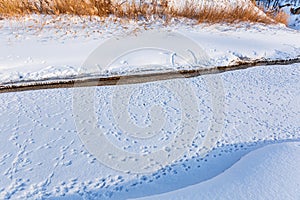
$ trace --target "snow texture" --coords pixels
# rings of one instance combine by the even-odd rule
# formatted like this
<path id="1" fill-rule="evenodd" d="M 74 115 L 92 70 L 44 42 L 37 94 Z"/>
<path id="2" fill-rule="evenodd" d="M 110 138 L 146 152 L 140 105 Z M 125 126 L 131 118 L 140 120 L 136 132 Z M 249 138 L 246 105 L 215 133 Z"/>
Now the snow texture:
<path id="1" fill-rule="evenodd" d="M 20 199 L 24 198 L 35 199 L 53 198 L 70 199 L 76 198 L 93 199 L 121 199 L 142 197 L 171 191 L 199 183 L 201 188 L 210 193 L 212 198 L 220 198 L 219 184 L 229 196 L 238 199 L 246 196 L 255 198 L 259 193 L 263 199 L 268 199 L 274 196 L 272 187 L 278 188 L 282 191 L 287 188 L 286 192 L 279 194 L 279 197 L 297 197 L 299 188 L 298 170 L 299 150 L 298 144 L 285 144 L 267 147 L 245 156 L 249 152 L 272 143 L 282 143 L 294 141 L 299 141 L 300 135 L 300 103 L 300 65 L 262 67 L 209 76 L 215 78 L 220 78 L 223 83 L 225 98 L 224 103 L 225 115 L 222 134 L 213 150 L 206 157 L 202 157 L 197 154 L 204 138 L 209 134 L 207 127 L 212 117 L 211 90 L 207 87 L 205 77 L 186 79 L 193 89 L 197 97 L 197 102 L 192 107 L 199 110 L 201 114 L 197 120 L 198 126 L 198 131 L 191 146 L 187 149 L 188 153 L 172 164 L 156 172 L 138 175 L 130 173 L 116 171 L 104 165 L 88 152 L 79 137 L 74 121 L 72 100 L 74 89 L 61 89 L 0 94 L 0 131 L 0 169 L 1 173 L 0 186 L 0 199 Z M 170 142 L 175 133 L 162 132 L 158 135 L 162 140 L 150 140 L 148 144 L 143 140 L 137 140 L 120 131 L 111 113 L 111 97 L 114 93 L 115 86 L 95 88 L 95 106 L 99 124 L 106 133 L 107 138 L 114 144 L 127 151 L 139 151 L 163 148 L 166 143 Z M 140 84 L 138 92 L 133 93 L 128 111 L 134 123 L 142 127 L 152 122 L 147 116 L 148 105 L 163 105 L 167 114 L 171 119 L 167 125 L 179 119 L 181 108 L 176 102 L 176 97 L 163 86 L 165 81 L 152 83 Z M 171 198 L 178 193 L 167 195 L 162 197 Z M 256 181 L 255 177 L 261 177 L 265 181 Z M 184 197 L 185 193 L 178 192 L 179 196 Z M 231 189 L 238 184 L 239 190 Z M 204 186 L 209 178 L 208 186 Z M 234 182 L 224 182 L 230 179 Z M 199 192 L 194 194 L 202 196 Z M 171 82 L 180 80 L 168 80 Z M 265 192 L 260 188 L 266 188 Z M 270 171 L 265 169 L 266 165 Z"/>

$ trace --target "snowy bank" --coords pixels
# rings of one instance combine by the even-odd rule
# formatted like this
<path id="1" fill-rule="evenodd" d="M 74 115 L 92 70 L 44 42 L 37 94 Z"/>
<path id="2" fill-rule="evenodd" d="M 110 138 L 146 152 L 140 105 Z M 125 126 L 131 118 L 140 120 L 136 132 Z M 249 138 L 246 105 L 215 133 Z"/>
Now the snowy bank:
<path id="1" fill-rule="evenodd" d="M 268 26 L 260 24 L 238 24 L 234 27 L 227 25 L 218 24 L 209 26 L 204 24 L 198 25 L 193 21 L 189 20 L 174 21 L 167 25 L 159 21 L 153 21 L 152 23 L 128 21 L 127 23 L 120 19 L 108 19 L 104 22 L 96 18 L 92 21 L 82 18 L 65 16 L 55 19 L 48 17 L 41 19 L 38 17 L 33 16 L 21 21 L 12 21 L 4 20 L 0 21 L 2 33 L 0 37 L 0 83 L 3 84 L 13 82 L 46 79 L 51 79 L 67 77 L 69 78 L 96 73 L 99 77 L 103 76 L 105 77 L 118 74 L 134 74 L 143 72 L 144 68 L 140 64 L 145 64 L 144 61 L 138 61 L 140 57 L 151 59 L 159 68 L 150 70 L 155 71 L 159 71 L 172 67 L 172 62 L 166 63 L 165 60 L 169 60 L 173 54 L 166 54 L 155 57 L 149 57 L 149 52 L 139 51 L 137 55 L 133 54 L 119 62 L 115 63 L 113 69 L 109 66 L 101 66 L 102 71 L 86 71 L 81 67 L 91 53 L 108 39 L 143 33 L 147 29 L 159 30 L 163 32 L 173 31 L 181 34 L 189 38 L 202 48 L 207 57 L 210 65 L 194 65 L 195 69 L 203 67 L 226 66 L 242 60 L 269 59 L 284 59 L 295 58 L 300 55 L 300 51 L 299 32 L 280 25 L 272 26 Z M 24 26 L 24 30 L 19 28 Z M 36 22 L 37 18 L 40 23 Z M 180 69 L 184 69 L 183 65 Z"/>
<path id="2" fill-rule="evenodd" d="M 161 199 L 167 200 L 188 199 L 230 199 L 234 200 L 245 199 L 272 199 L 276 200 L 289 199 L 300 199 L 300 190 L 299 185 L 300 181 L 300 177 L 298 169 L 300 168 L 300 142 L 293 142 L 291 143 L 286 143 L 270 145 L 254 151 L 243 157 L 230 168 L 220 175 L 202 183 L 168 193 L 145 198 L 140 198 L 140 200 Z"/>

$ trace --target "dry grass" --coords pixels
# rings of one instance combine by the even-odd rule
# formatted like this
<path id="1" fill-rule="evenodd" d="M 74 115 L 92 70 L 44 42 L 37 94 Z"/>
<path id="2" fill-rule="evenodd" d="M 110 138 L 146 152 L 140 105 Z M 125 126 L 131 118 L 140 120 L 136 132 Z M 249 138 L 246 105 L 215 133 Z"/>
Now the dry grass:
<path id="1" fill-rule="evenodd" d="M 62 14 L 81 15 L 79 16 L 85 15 L 90 16 L 94 15 L 101 16 L 107 16 L 111 11 L 111 2 L 108 0 L 87 0 L 89 1 L 83 0 L 0 0 L 0 14 L 7 16 L 22 16 L 28 14 L 46 14 L 57 15 Z"/>
<path id="2" fill-rule="evenodd" d="M 287 25 L 289 20 L 289 15 L 283 11 L 280 10 L 276 12 L 271 12 L 266 14 L 271 18 L 273 18 L 276 22 L 281 23 Z"/>
<path id="3" fill-rule="evenodd" d="M 234 23 L 239 21 L 258 22 L 269 24 L 278 22 L 283 23 L 287 23 L 287 16 L 281 12 L 264 15 L 256 8 L 253 2 L 250 6 L 242 5 L 230 8 L 211 4 L 204 1 L 203 5 L 198 5 L 194 3 L 187 3 L 183 9 L 178 10 L 169 6 L 167 0 L 162 0 L 160 1 L 154 0 L 150 3 L 130 3 L 126 2 L 116 5 L 109 0 L 0 0 L 0 16 L 5 17 L 20 17 L 29 14 L 42 14 L 55 15 L 65 14 L 83 16 L 96 16 L 105 17 L 112 15 L 123 18 L 136 19 L 136 20 L 143 19 L 147 20 L 155 18 L 162 18 L 167 20 L 173 17 L 184 17 L 197 20 L 200 22 L 214 23 L 221 22 Z"/>
<path id="4" fill-rule="evenodd" d="M 196 11 L 195 10 L 196 5 L 192 3 L 186 3 L 185 8 L 181 11 L 172 11 L 172 14 L 176 16 L 191 18 L 199 20 L 199 22 L 214 23 L 224 22 L 231 23 L 239 22 L 240 21 L 257 22 L 269 24 L 277 22 L 269 16 L 265 15 L 256 8 L 254 4 L 247 5 L 241 4 L 235 7 L 225 7 L 215 6 L 210 3 L 205 3 L 202 6 L 203 9 Z"/>
<path id="5" fill-rule="evenodd" d="M 282 23 L 286 25 L 288 24 L 289 19 L 289 15 L 282 10 L 277 6 L 270 6 L 270 2 L 268 2 L 268 4 L 263 3 L 265 2 L 261 2 L 257 5 L 255 5 L 269 17 L 278 23 Z M 278 5 L 279 4 L 277 0 L 274 4 L 274 5 Z"/>

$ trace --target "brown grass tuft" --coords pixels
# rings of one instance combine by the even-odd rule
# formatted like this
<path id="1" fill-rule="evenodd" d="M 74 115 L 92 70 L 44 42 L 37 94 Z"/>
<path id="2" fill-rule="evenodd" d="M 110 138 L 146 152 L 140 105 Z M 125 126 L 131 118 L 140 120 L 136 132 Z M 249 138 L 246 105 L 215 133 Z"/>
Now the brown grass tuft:
<path id="1" fill-rule="evenodd" d="M 269 10 L 271 11 L 267 11 L 266 14 L 267 16 L 271 18 L 278 23 L 281 23 L 287 25 L 289 20 L 289 15 L 283 11 L 282 10 L 276 11 L 275 11 Z"/>
<path id="2" fill-rule="evenodd" d="M 257 5 L 256 5 L 259 9 L 265 13 L 268 17 L 272 19 L 277 23 L 281 23 L 287 25 L 288 25 L 289 17 L 290 16 L 278 7 L 271 7 L 269 4 L 267 5 L 266 6 L 264 2 L 261 2 Z"/>
<path id="3" fill-rule="evenodd" d="M 184 17 L 198 20 L 199 22 L 214 23 L 222 22 L 233 23 L 240 21 L 259 22 L 269 24 L 278 22 L 287 24 L 287 17 L 283 12 L 273 13 L 265 15 L 255 7 L 254 2 L 249 5 L 244 5 L 242 4 L 236 7 L 223 7 L 217 4 L 205 1 L 200 5 L 189 1 L 185 4 L 184 8 L 179 10 L 169 6 L 167 0 L 153 0 L 149 3 L 142 3 L 143 1 L 139 3 L 134 2 L 124 2 L 120 4 L 114 4 L 109 0 L 0 0 L 0 16 L 7 17 L 20 17 L 29 14 L 40 14 L 55 15 L 65 14 L 83 16 L 95 16 L 106 17 L 110 15 L 115 15 L 116 17 L 133 19 L 138 20 L 142 19 L 147 20 L 154 18 L 161 18 L 166 20 L 173 17 Z"/>
<path id="4" fill-rule="evenodd" d="M 289 21 L 289 15 L 283 11 L 279 11 L 279 12 L 274 15 L 276 16 L 273 16 L 274 20 L 279 23 L 281 23 L 287 25 Z"/>

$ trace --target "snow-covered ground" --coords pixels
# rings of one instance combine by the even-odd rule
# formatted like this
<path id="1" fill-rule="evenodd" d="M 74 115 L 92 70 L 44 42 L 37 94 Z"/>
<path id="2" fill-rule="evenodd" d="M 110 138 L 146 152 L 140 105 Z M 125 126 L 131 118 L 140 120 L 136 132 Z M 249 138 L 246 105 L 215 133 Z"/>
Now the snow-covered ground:
<path id="1" fill-rule="evenodd" d="M 0 180 L 0 199 L 42 198 L 59 199 L 103 199 L 107 198 L 122 199 L 141 197 L 167 192 L 200 183 L 190 188 L 162 196 L 171 199 L 175 196 L 185 198 L 185 194 L 192 198 L 205 195 L 209 199 L 228 197 L 255 199 L 269 199 L 273 197 L 295 199 L 299 196 L 299 175 L 300 103 L 300 64 L 286 66 L 278 66 L 260 67 L 216 75 L 202 76 L 185 80 L 195 92 L 196 101 L 192 108 L 199 110 L 200 114 L 196 121 L 197 129 L 194 141 L 185 154 L 176 162 L 150 174 L 137 174 L 117 171 L 104 165 L 95 157 L 88 152 L 75 125 L 76 111 L 72 100 L 77 90 L 83 93 L 88 89 L 60 89 L 0 94 L 1 131 L 0 168 L 2 178 Z M 111 102 L 117 86 L 95 87 L 95 111 L 98 117 L 98 122 L 109 141 L 125 151 L 137 151 L 159 149 L 168 144 L 176 134 L 176 130 L 169 132 L 162 131 L 158 134 L 159 140 L 155 137 L 147 140 L 139 140 L 122 132 L 116 121 L 112 116 Z M 166 110 L 167 119 L 166 128 L 181 119 L 182 107 L 177 104 L 178 98 L 164 86 L 168 84 L 174 84 L 182 79 L 135 85 L 139 90 L 132 93 L 128 111 L 134 123 L 142 127 L 152 122 L 148 115 L 149 106 L 160 105 Z M 207 79 L 221 80 L 225 99 L 222 106 L 224 117 L 221 134 L 213 150 L 204 158 L 198 154 L 204 138 L 211 134 L 208 130 L 209 123 L 213 118 L 214 108 L 211 96 L 215 88 L 207 86 Z M 276 197 L 274 191 L 281 192 Z M 279 145 L 269 145 L 275 143 Z"/>
<path id="2" fill-rule="evenodd" d="M 195 41 L 208 57 L 209 61 L 209 66 L 195 64 L 195 68 L 204 67 L 225 66 L 241 60 L 262 59 L 279 59 L 294 58 L 300 56 L 300 51 L 299 32 L 285 27 L 283 25 L 269 26 L 257 24 L 238 24 L 234 27 L 226 25 L 196 25 L 194 21 L 186 20 L 172 22 L 168 25 L 164 27 L 163 22 L 154 22 L 150 23 L 140 22 L 121 22 L 125 20 L 114 21 L 114 19 L 107 19 L 105 23 L 97 19 L 90 21 L 88 19 L 75 17 L 63 17 L 54 20 L 48 17 L 42 19 L 33 16 L 28 18 L 23 21 L 10 21 L 4 20 L 0 21 L 1 30 L 0 41 L 0 83 L 45 79 L 52 79 L 66 77 L 74 77 L 84 75 L 91 73 L 98 73 L 99 76 L 108 76 L 114 74 L 119 74 L 140 73 L 145 69 L 134 63 L 130 63 L 130 58 L 119 63 L 112 70 L 106 66 L 100 66 L 104 71 L 85 71 L 82 67 L 89 55 L 106 41 L 112 38 L 144 33 L 145 29 L 159 30 L 163 32 L 170 31 L 177 32 Z M 172 67 L 172 62 L 168 63 L 157 63 L 164 66 L 168 65 Z M 165 54 L 165 60 L 170 60 L 171 54 Z M 162 70 L 158 68 L 152 71 Z"/>
<path id="3" fill-rule="evenodd" d="M 297 169 L 300 167 L 300 159 L 299 155 L 300 151 L 300 142 L 287 142 L 285 143 L 270 145 L 253 151 L 246 155 L 239 161 L 223 173 L 207 181 L 186 188 L 161 195 L 143 198 L 139 199 L 169 199 L 173 200 L 180 199 L 243 199 L 277 199 L 279 200 L 288 198 L 289 199 L 300 199 L 300 190 L 299 185 L 300 177 Z"/>
<path id="4" fill-rule="evenodd" d="M 97 87 L 42 90 L 0 94 L 0 199 L 274 199 L 299 199 L 300 165 L 300 63 L 283 66 L 259 66 L 254 68 L 217 74 L 205 75 L 187 79 L 182 78 L 146 83 Z M 21 20 L 0 20 L 0 85 L 26 81 L 51 80 L 93 75 L 104 76 L 144 73 L 150 65 L 152 71 L 199 68 L 230 65 L 236 62 L 260 59 L 274 60 L 300 57 L 300 31 L 281 25 L 270 25 L 241 23 L 234 25 L 218 24 L 214 25 L 198 24 L 193 20 L 176 19 L 167 24 L 161 21 L 139 22 L 110 18 L 105 20 L 63 16 L 54 19 L 50 17 L 29 16 Z M 108 44 L 118 44 L 111 40 L 122 42 L 124 37 L 130 37 L 139 41 L 141 35 L 146 34 L 145 40 L 156 38 L 158 32 L 165 33 L 169 32 L 181 39 L 172 44 L 167 40 L 162 42 L 167 46 L 196 45 L 204 60 L 197 60 L 191 65 L 182 65 L 179 55 L 166 49 L 142 48 L 120 55 L 107 66 L 93 67 L 91 71 L 86 65 L 94 54 L 101 61 L 107 58 L 99 53 L 116 52 L 123 46 L 113 46 L 109 49 L 102 49 Z M 162 156 L 167 155 L 168 165 L 157 165 L 163 168 L 148 171 L 140 167 L 140 161 L 150 155 L 158 156 L 147 160 L 152 165 L 164 163 Z M 91 124 L 103 133 L 105 140 L 89 132 Z M 116 150 L 116 155 L 110 152 L 112 147 L 104 142 L 109 142 Z M 193 57 L 197 52 L 186 49 L 189 55 Z M 190 138 L 181 138 L 181 132 L 189 134 Z M 182 146 L 178 138 L 188 140 Z M 142 156 L 133 158 L 134 153 Z M 179 148 L 184 150 L 177 155 Z"/>

